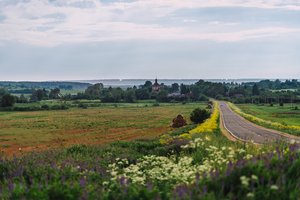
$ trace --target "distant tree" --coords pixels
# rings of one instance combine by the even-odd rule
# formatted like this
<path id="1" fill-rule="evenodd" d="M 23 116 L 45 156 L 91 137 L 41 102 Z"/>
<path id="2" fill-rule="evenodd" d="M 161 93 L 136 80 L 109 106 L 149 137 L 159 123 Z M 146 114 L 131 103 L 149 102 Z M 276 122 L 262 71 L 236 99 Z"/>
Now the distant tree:
<path id="1" fill-rule="evenodd" d="M 7 94 L 7 92 L 4 88 L 0 88 L 0 97 L 1 97 L 6 94 Z"/>
<path id="2" fill-rule="evenodd" d="M 170 92 L 175 93 L 173 92 L 178 92 L 179 91 L 179 87 L 180 87 L 178 83 L 174 83 L 171 85 L 171 89 Z"/>
<path id="3" fill-rule="evenodd" d="M 102 83 L 97 83 L 97 84 L 90 86 L 85 90 L 85 94 L 88 98 L 93 99 L 101 98 L 100 97 L 101 91 L 102 91 L 104 87 Z"/>
<path id="4" fill-rule="evenodd" d="M 197 99 L 198 101 L 201 95 L 201 90 L 199 86 L 195 85 L 194 85 L 190 87 L 190 89 L 192 93 L 192 99 L 197 101 Z"/>
<path id="5" fill-rule="evenodd" d="M 18 103 L 28 103 L 28 100 L 24 95 L 23 93 L 17 100 Z"/>
<path id="6" fill-rule="evenodd" d="M 50 99 L 59 99 L 60 97 L 60 89 L 58 88 L 54 88 L 56 89 L 51 89 L 49 96 Z"/>
<path id="7" fill-rule="evenodd" d="M 253 86 L 252 91 L 252 95 L 257 96 L 261 93 L 260 92 L 257 84 L 255 83 Z"/>
<path id="8" fill-rule="evenodd" d="M 124 97 L 124 91 L 120 88 L 114 88 L 110 87 L 106 89 L 103 89 L 102 93 L 101 91 L 101 95 L 100 98 L 102 102 L 116 102 L 114 103 L 122 101 Z"/>
<path id="9" fill-rule="evenodd" d="M 137 99 L 141 100 L 150 99 L 150 95 L 151 95 L 148 89 L 146 88 L 140 88 L 136 90 L 135 91 Z"/>
<path id="10" fill-rule="evenodd" d="M 187 85 L 181 84 L 180 86 L 180 90 L 181 94 L 188 94 L 190 91 L 189 87 Z"/>
<path id="11" fill-rule="evenodd" d="M 4 107 L 10 107 L 14 105 L 15 103 L 15 97 L 9 94 L 6 94 L 2 96 L 1 101 L 1 106 Z"/>
<path id="12" fill-rule="evenodd" d="M 100 98 L 102 102 L 113 102 L 114 100 L 112 93 L 109 89 L 104 89 L 101 93 L 101 94 Z"/>
<path id="13" fill-rule="evenodd" d="M 43 89 L 33 90 L 32 93 L 31 97 L 31 101 L 42 101 L 40 100 L 48 99 L 48 92 L 45 88 Z"/>
<path id="14" fill-rule="evenodd" d="M 113 102 L 119 102 L 123 99 L 124 95 L 124 91 L 120 88 L 113 88 L 111 91 L 113 98 Z"/>
<path id="15" fill-rule="evenodd" d="M 134 90 L 132 89 L 128 89 L 125 93 L 124 98 L 126 102 L 132 103 L 136 101 L 136 95 Z"/>
<path id="16" fill-rule="evenodd" d="M 144 85 L 142 86 L 147 88 L 152 87 L 152 82 L 150 81 L 146 81 Z"/>
<path id="17" fill-rule="evenodd" d="M 142 87 L 140 88 L 147 89 L 150 94 L 152 91 L 152 82 L 150 81 L 146 81 L 144 85 L 140 86 Z"/>
<path id="18" fill-rule="evenodd" d="M 168 92 L 166 90 L 163 90 L 159 91 L 156 97 L 157 101 L 162 102 L 168 102 L 169 98 L 168 100 Z"/>

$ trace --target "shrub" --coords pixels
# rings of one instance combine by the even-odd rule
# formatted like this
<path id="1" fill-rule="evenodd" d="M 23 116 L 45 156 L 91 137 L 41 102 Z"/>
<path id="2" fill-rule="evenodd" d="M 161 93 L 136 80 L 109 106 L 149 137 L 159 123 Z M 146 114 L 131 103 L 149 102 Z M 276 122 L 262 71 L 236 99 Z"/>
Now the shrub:
<path id="1" fill-rule="evenodd" d="M 42 105 L 41 108 L 44 110 L 49 110 L 51 108 L 49 106 L 45 104 L 46 105 Z"/>
<path id="2" fill-rule="evenodd" d="M 1 106 L 4 107 L 12 107 L 14 104 L 16 100 L 15 101 L 15 97 L 9 94 L 4 94 L 6 95 L 2 96 L 1 102 Z"/>
<path id="3" fill-rule="evenodd" d="M 191 121 L 195 123 L 200 123 L 204 122 L 208 117 L 209 119 L 210 114 L 207 110 L 198 108 L 194 109 L 196 110 L 193 110 L 190 116 Z"/>
<path id="4" fill-rule="evenodd" d="M 63 105 L 55 105 L 51 106 L 51 110 L 66 110 L 70 108 L 66 105 L 62 104 Z"/>
<path id="5" fill-rule="evenodd" d="M 78 108 L 80 108 L 87 109 L 88 107 L 86 104 L 80 103 L 78 104 Z"/>
<path id="6" fill-rule="evenodd" d="M 218 103 L 216 102 L 215 102 L 213 107 L 214 107 L 213 113 L 211 114 L 210 118 L 209 118 L 195 128 L 188 132 L 191 134 L 204 133 L 206 133 L 204 132 L 210 133 L 214 132 L 218 127 L 219 111 Z"/>
<path id="7" fill-rule="evenodd" d="M 178 115 L 177 117 L 173 119 L 172 123 L 172 127 L 175 128 L 183 127 L 183 126 L 187 125 L 187 123 L 183 116 L 182 115 Z"/>

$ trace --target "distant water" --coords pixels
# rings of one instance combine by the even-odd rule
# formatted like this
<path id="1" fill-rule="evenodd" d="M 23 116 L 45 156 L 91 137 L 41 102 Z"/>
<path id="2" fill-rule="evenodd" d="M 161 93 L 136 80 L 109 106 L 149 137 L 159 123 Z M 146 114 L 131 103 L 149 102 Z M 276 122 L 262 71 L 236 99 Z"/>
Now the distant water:
<path id="1" fill-rule="evenodd" d="M 89 84 L 103 83 L 105 87 L 118 87 L 125 88 L 142 85 L 148 80 L 152 82 L 153 84 L 154 80 L 155 79 L 101 79 L 97 80 L 79 80 L 75 82 L 91 83 Z M 195 83 L 200 80 L 198 79 L 158 79 L 159 84 L 160 83 L 164 83 L 166 85 L 170 85 L 174 83 L 190 85 Z M 216 82 L 224 82 L 228 83 L 233 82 L 237 83 L 248 82 L 258 82 L 263 79 L 204 79 L 205 81 Z"/>

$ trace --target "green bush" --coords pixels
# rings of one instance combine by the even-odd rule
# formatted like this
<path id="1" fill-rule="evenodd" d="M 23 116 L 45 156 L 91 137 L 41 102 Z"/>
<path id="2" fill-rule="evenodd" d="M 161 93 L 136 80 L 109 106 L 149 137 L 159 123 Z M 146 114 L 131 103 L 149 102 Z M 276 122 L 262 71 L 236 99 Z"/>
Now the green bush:
<path id="1" fill-rule="evenodd" d="M 87 105 L 83 103 L 79 103 L 78 105 L 78 109 L 79 108 L 87 109 L 89 107 Z"/>
<path id="2" fill-rule="evenodd" d="M 201 123 L 205 121 L 205 120 L 209 118 L 210 114 L 210 112 L 204 109 L 196 108 L 197 109 L 193 110 L 190 116 L 191 121 L 195 123 Z"/>
<path id="3" fill-rule="evenodd" d="M 2 96 L 1 101 L 1 106 L 4 107 L 11 107 L 15 104 L 16 100 L 15 97 L 9 94 L 6 94 Z"/>
<path id="4" fill-rule="evenodd" d="M 44 110 L 49 110 L 51 108 L 49 106 L 45 104 L 46 105 L 42 105 L 41 108 Z"/>

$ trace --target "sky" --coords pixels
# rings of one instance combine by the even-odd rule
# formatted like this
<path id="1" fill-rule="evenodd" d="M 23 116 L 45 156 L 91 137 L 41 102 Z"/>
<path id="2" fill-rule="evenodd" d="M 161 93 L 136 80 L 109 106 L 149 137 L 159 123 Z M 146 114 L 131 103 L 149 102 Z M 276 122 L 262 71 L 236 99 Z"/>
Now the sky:
<path id="1" fill-rule="evenodd" d="M 144 78 L 168 78 L 193 79 L 276 78 L 300 79 L 300 0 L 149 0 L 0 0 L 0 80 L 74 80 Z"/>

